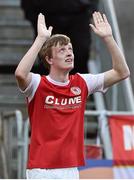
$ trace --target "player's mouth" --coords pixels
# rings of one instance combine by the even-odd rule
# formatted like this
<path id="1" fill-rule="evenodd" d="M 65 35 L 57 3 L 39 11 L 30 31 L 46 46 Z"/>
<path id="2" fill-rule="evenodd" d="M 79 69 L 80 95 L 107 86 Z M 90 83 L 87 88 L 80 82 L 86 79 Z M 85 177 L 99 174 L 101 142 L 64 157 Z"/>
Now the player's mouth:
<path id="1" fill-rule="evenodd" d="M 64 61 L 67 62 L 73 62 L 73 59 L 72 58 L 68 58 Z"/>

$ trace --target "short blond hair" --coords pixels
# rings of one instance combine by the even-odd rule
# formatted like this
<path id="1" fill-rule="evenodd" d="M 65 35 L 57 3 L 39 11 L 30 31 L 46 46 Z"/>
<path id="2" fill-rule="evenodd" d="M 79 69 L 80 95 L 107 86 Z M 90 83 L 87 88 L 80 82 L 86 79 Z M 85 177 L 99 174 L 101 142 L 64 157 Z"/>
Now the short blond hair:
<path id="1" fill-rule="evenodd" d="M 63 45 L 68 45 L 66 44 L 71 43 L 70 38 L 68 36 L 61 34 L 56 34 L 54 35 L 53 35 L 49 38 L 46 40 L 39 53 L 40 59 L 43 61 L 46 68 L 50 69 L 50 65 L 48 64 L 46 60 L 46 56 L 48 56 L 48 58 L 51 58 L 52 56 L 52 47 L 56 47 L 57 45 L 58 44 L 62 46 Z"/>

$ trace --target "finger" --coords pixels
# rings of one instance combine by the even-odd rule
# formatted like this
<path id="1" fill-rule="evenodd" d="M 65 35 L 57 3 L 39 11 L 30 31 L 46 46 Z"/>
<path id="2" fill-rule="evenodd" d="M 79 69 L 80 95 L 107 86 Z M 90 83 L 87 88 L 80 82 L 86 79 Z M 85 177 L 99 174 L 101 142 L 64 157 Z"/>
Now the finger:
<path id="1" fill-rule="evenodd" d="M 41 12 L 40 15 L 40 21 L 43 25 L 45 22 L 45 18 L 43 14 Z"/>
<path id="2" fill-rule="evenodd" d="M 93 24 L 89 24 L 89 25 L 95 33 L 97 32 L 96 28 Z"/>
<path id="3" fill-rule="evenodd" d="M 41 15 L 42 17 L 41 12 L 38 16 L 38 22 L 37 23 L 39 29 L 41 19 Z"/>
<path id="4" fill-rule="evenodd" d="M 99 23 L 104 21 L 102 16 L 100 12 L 99 13 L 98 11 L 97 16 Z"/>
<path id="5" fill-rule="evenodd" d="M 43 14 L 41 12 L 38 16 L 38 18 L 39 22 L 44 24 L 45 22 L 45 18 Z"/>
<path id="6" fill-rule="evenodd" d="M 39 29 L 41 25 L 42 26 L 46 29 L 47 29 L 45 21 L 45 17 L 41 12 L 39 15 L 38 23 L 38 27 Z"/>
<path id="7" fill-rule="evenodd" d="M 49 26 L 48 30 L 50 33 L 51 35 L 53 28 L 52 26 L 51 26 Z"/>
<path id="8" fill-rule="evenodd" d="M 41 20 L 43 16 L 43 14 L 41 13 L 39 13 L 38 18 Z"/>
<path id="9" fill-rule="evenodd" d="M 109 23 L 108 22 L 107 18 L 105 14 L 103 14 L 103 18 L 105 23 Z"/>
<path id="10" fill-rule="evenodd" d="M 97 12 L 94 12 L 93 15 L 93 20 L 96 27 L 98 24 L 97 16 Z"/>
<path id="11" fill-rule="evenodd" d="M 45 16 L 42 14 L 42 23 L 46 26 Z"/>
<path id="12" fill-rule="evenodd" d="M 43 20 L 43 15 L 40 13 L 38 16 L 38 24 L 42 22 Z"/>

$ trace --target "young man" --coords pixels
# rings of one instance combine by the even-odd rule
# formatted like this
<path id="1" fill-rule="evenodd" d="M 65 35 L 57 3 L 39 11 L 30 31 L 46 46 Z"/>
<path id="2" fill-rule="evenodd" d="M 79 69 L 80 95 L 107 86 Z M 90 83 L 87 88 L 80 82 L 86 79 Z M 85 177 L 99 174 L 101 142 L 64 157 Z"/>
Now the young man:
<path id="1" fill-rule="evenodd" d="M 74 68 L 74 58 L 72 46 L 69 38 L 60 34 L 51 36 L 52 27 L 46 28 L 44 17 L 41 13 L 38 18 L 38 34 L 36 39 L 32 46 L 22 59 L 17 68 L 15 74 L 19 87 L 24 94 L 26 95 L 31 129 L 31 140 L 29 150 L 28 163 L 27 178 L 52 178 L 75 179 L 79 178 L 77 167 L 84 165 L 84 154 L 83 150 L 84 144 L 83 129 L 84 113 L 85 105 L 87 96 L 97 91 L 105 92 L 107 88 L 120 81 L 128 77 L 130 73 L 124 57 L 112 36 L 112 31 L 105 15 L 101 15 L 98 11 L 93 14 L 94 25 L 90 23 L 90 26 L 97 35 L 103 39 L 112 57 L 112 69 L 103 73 L 94 75 L 92 74 L 77 74 L 69 76 L 69 72 Z M 49 65 L 50 71 L 48 76 L 41 76 L 30 72 L 31 69 L 39 52 L 41 53 L 43 61 Z"/>

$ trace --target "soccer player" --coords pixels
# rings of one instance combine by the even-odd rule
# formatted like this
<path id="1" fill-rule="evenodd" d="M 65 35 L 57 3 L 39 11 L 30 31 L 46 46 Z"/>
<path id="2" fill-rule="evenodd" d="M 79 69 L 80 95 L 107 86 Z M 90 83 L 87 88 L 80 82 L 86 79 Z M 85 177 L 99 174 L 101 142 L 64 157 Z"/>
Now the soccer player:
<path id="1" fill-rule="evenodd" d="M 51 37 L 52 27 L 46 28 L 45 19 L 43 15 L 39 13 L 38 20 L 38 35 L 30 49 L 21 60 L 15 72 L 15 74 L 20 90 L 24 93 L 27 98 L 28 109 L 31 131 L 31 138 L 28 156 L 27 174 L 27 178 L 36 178 L 41 179 L 45 178 L 58 179 L 78 179 L 79 175 L 77 167 L 84 165 L 84 151 L 83 153 L 84 145 L 84 112 L 87 96 L 98 91 L 105 92 L 107 88 L 120 81 L 128 77 L 130 73 L 124 57 L 113 37 L 111 27 L 105 15 L 98 12 L 94 12 L 93 15 L 94 24 L 90 24 L 90 26 L 95 33 L 104 41 L 112 58 L 112 68 L 108 71 L 98 74 L 81 74 L 77 73 L 74 75 L 69 75 L 69 72 L 74 68 L 74 59 L 73 48 L 69 37 L 61 34 L 52 35 Z M 42 59 L 49 69 L 49 74 L 46 76 L 42 76 L 30 72 L 31 69 L 39 52 L 42 58 Z"/>

